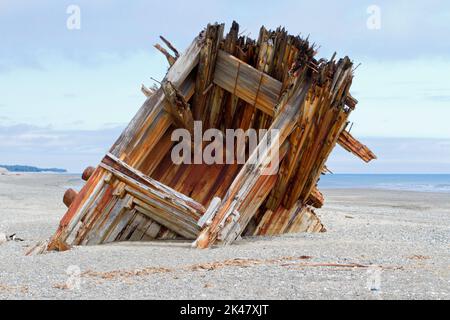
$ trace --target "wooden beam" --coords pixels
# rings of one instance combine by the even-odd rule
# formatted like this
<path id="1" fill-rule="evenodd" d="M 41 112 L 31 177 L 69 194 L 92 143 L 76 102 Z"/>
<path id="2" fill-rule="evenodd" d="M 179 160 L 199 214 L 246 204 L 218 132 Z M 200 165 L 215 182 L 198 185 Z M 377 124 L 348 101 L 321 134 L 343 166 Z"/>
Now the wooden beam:
<path id="1" fill-rule="evenodd" d="M 205 208 L 194 200 L 143 174 L 111 154 L 107 154 L 100 164 L 101 167 L 114 175 L 118 179 L 138 190 L 149 197 L 176 209 L 184 214 L 197 220 L 206 212 Z"/>
<path id="2" fill-rule="evenodd" d="M 198 235 L 200 231 L 200 227 L 197 224 L 197 220 L 182 211 L 167 205 L 167 204 L 149 196 L 130 187 L 126 187 L 126 191 L 133 196 L 134 209 L 174 232 L 179 235 L 187 239 L 195 239 Z"/>
<path id="3" fill-rule="evenodd" d="M 274 108 L 280 97 L 282 84 L 277 80 L 258 70 L 248 64 L 225 52 L 220 49 L 218 56 L 216 66 L 216 71 L 214 75 L 214 83 L 250 104 L 254 105 L 259 109 L 272 116 L 274 115 Z"/>
<path id="4" fill-rule="evenodd" d="M 214 83 L 250 104 L 253 104 L 260 110 L 271 116 L 275 114 L 274 109 L 278 102 L 282 91 L 282 83 L 274 78 L 244 62 L 232 55 L 227 53 L 223 50 L 219 50 L 214 77 Z M 349 95 L 346 99 L 346 105 L 354 109 L 358 101 Z"/>
<path id="5" fill-rule="evenodd" d="M 311 193 L 306 203 L 307 204 L 312 206 L 315 208 L 320 208 L 323 206 L 324 202 L 324 197 L 322 193 L 318 190 L 317 186 L 316 186 Z"/>
<path id="6" fill-rule="evenodd" d="M 281 206 L 274 211 L 268 210 L 265 212 L 252 235 L 257 236 L 272 236 L 287 233 L 310 232 L 310 233 L 323 232 L 326 230 L 320 220 L 314 212 L 311 207 L 304 205 L 300 202 L 297 202 L 291 209 L 287 209 Z"/>
<path id="7" fill-rule="evenodd" d="M 377 156 L 365 145 L 360 142 L 351 135 L 348 131 L 345 130 L 340 134 L 338 142 L 341 147 L 358 157 L 362 160 L 367 163 L 377 158 Z"/>
<path id="8" fill-rule="evenodd" d="M 165 37 L 161 36 L 160 35 L 160 39 L 166 44 L 166 46 L 174 53 L 176 60 L 180 55 L 177 49 L 173 46 L 171 42 L 166 39 Z"/>
<path id="9" fill-rule="evenodd" d="M 205 130 L 212 128 L 217 128 L 224 124 L 227 128 L 231 127 L 233 116 L 233 111 L 237 98 L 233 99 L 231 94 L 219 86 L 213 85 L 209 103 L 206 106 L 203 116 L 205 120 L 204 125 Z M 229 32 L 225 37 L 221 44 L 224 51 L 234 55 L 238 47 L 239 30 L 239 26 L 234 20 Z"/>
<path id="10" fill-rule="evenodd" d="M 210 95 L 207 89 L 211 86 L 216 64 L 216 59 L 220 44 L 223 38 L 224 24 L 214 24 L 212 25 L 208 25 L 204 33 L 205 40 L 200 53 L 196 82 L 195 95 L 194 93 L 193 111 L 195 120 L 200 121 L 205 121 L 205 112 Z"/>
<path id="11" fill-rule="evenodd" d="M 179 127 L 187 129 L 192 135 L 194 132 L 194 121 L 190 107 L 183 95 L 179 90 L 175 88 L 171 82 L 167 81 L 162 84 L 162 88 L 168 103 L 166 106 L 165 110 L 171 114 L 173 118 L 175 124 Z"/>

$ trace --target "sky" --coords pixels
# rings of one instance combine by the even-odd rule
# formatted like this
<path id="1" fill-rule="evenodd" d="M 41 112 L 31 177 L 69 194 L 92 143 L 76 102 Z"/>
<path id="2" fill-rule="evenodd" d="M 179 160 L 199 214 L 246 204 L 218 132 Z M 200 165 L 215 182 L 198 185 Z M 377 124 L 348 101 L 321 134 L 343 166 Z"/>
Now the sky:
<path id="1" fill-rule="evenodd" d="M 320 46 L 318 57 L 330 58 L 336 50 L 339 57 L 347 55 L 359 66 L 356 70 L 351 93 L 360 102 L 350 118 L 353 123 L 352 134 L 372 148 L 380 159 L 367 165 L 337 147 L 327 165 L 335 173 L 450 173 L 450 1 L 360 1 L 300 1 L 212 1 L 173 1 L 57 0 L 0 0 L 0 164 L 20 164 L 66 168 L 71 172 L 80 172 L 87 166 L 97 164 L 145 100 L 140 88 L 142 83 L 150 87 L 154 82 L 150 78 L 162 79 L 168 66 L 164 57 L 152 47 L 162 34 L 182 51 L 209 22 L 225 22 L 228 29 L 234 19 L 239 23 L 243 34 L 256 38 L 261 24 L 272 29 L 282 24 L 293 34 L 301 34 Z M 73 4 L 80 9 L 80 29 L 69 29 L 67 23 L 73 12 L 68 10 Z"/>

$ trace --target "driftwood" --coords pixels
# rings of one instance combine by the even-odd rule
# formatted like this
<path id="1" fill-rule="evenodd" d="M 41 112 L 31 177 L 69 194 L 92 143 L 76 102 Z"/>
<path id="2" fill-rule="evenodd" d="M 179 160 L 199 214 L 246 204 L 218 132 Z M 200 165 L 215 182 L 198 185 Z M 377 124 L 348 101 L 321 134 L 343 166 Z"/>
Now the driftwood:
<path id="1" fill-rule="evenodd" d="M 343 131 L 339 137 L 339 144 L 346 150 L 352 153 L 367 163 L 377 158 L 375 154 L 366 146 L 357 140 L 347 131 Z"/>
<path id="2" fill-rule="evenodd" d="M 240 36 L 238 23 L 233 22 L 229 33 L 224 34 L 224 24 L 209 24 L 182 54 L 165 38 L 160 38 L 171 52 L 156 44 L 156 48 L 166 56 L 170 67 L 159 88 L 152 90 L 142 87 L 147 100 L 107 154 L 96 168 L 87 168 L 82 176 L 86 183 L 80 192 L 69 191 L 63 201 L 70 207 L 47 246 L 48 250 L 66 250 L 72 245 L 90 245 L 119 241 L 142 241 L 172 239 L 194 239 L 193 247 L 208 248 L 215 244 L 229 244 L 246 235 L 272 235 L 297 232 L 324 232 L 325 228 L 314 210 L 323 206 L 324 197 L 317 187 L 321 174 L 328 173 L 326 162 L 336 143 L 366 162 L 376 158 L 374 154 L 346 131 L 349 115 L 356 107 L 357 101 L 349 92 L 353 77 L 353 64 L 348 57 L 338 60 L 315 59 L 316 50 L 306 40 L 289 34 L 282 28 L 272 31 L 262 28 L 257 40 Z M 243 140 L 245 146 L 231 155 L 231 162 L 177 164 L 170 158 L 176 142 L 171 140 L 174 129 L 182 128 L 194 135 L 194 121 L 202 121 L 202 133 L 211 128 L 217 129 L 225 135 L 228 129 L 256 130 L 269 129 L 252 149 L 247 138 Z M 191 148 L 200 147 L 201 152 L 211 146 L 208 142 L 194 140 L 189 143 Z M 217 154 L 229 157 L 228 150 L 219 150 Z M 245 163 L 236 160 L 245 156 Z"/>

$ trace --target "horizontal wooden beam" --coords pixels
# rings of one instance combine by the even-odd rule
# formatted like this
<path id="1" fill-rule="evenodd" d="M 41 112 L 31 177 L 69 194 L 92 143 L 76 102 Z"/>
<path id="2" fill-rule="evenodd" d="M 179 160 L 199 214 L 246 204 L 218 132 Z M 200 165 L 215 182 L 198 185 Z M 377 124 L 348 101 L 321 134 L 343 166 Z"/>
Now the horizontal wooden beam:
<path id="1" fill-rule="evenodd" d="M 344 130 L 340 135 L 338 141 L 339 145 L 349 152 L 355 155 L 367 163 L 378 158 L 366 145 L 364 145 L 352 136 L 349 132 Z"/>
<path id="2" fill-rule="evenodd" d="M 206 209 L 194 200 L 143 174 L 111 154 L 107 154 L 100 164 L 101 167 L 114 175 L 118 179 L 150 198 L 172 208 L 178 212 L 194 219 L 196 223 L 201 216 L 205 213 Z"/>
<path id="3" fill-rule="evenodd" d="M 275 107 L 278 103 L 282 92 L 282 83 L 276 79 L 257 69 L 232 55 L 220 50 L 218 54 L 214 78 L 214 83 L 229 92 L 235 95 L 248 103 L 253 105 L 260 110 L 273 117 Z M 346 104 L 349 108 L 354 109 L 359 101 L 349 95 L 346 100 Z"/>
<path id="4" fill-rule="evenodd" d="M 281 82 L 258 70 L 248 64 L 229 54 L 224 51 L 220 50 L 217 57 L 216 66 L 214 77 L 214 83 L 219 86 L 266 113 L 272 116 L 274 115 L 274 108 L 280 98 L 282 87 Z"/>
<path id="5" fill-rule="evenodd" d="M 324 197 L 322 193 L 318 190 L 317 185 L 312 191 L 306 203 L 307 204 L 312 206 L 315 208 L 322 208 L 324 204 Z"/>
<path id="6" fill-rule="evenodd" d="M 127 186 L 125 189 L 133 198 L 134 209 L 179 235 L 187 239 L 193 240 L 197 237 L 200 231 L 200 228 L 197 224 L 197 220 L 181 211 L 162 202 L 132 188 Z"/>

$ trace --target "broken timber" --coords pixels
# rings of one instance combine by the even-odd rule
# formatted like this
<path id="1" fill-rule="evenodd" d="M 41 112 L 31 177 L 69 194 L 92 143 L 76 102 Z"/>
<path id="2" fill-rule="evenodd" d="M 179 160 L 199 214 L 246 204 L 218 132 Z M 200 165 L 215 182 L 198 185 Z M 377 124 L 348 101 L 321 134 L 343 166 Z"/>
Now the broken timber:
<path id="1" fill-rule="evenodd" d="M 338 60 L 315 59 L 315 51 L 308 41 L 288 34 L 283 28 L 272 32 L 262 27 L 257 41 L 239 35 L 239 25 L 234 22 L 229 33 L 224 35 L 224 24 L 208 25 L 182 55 L 166 38 L 160 38 L 173 54 L 159 45 L 154 45 L 168 60 L 170 67 L 159 88 L 152 90 L 142 87 L 147 100 L 98 166 L 87 168 L 82 176 L 86 183 L 80 191 L 69 190 L 63 199 L 69 208 L 48 245 L 47 250 L 65 250 L 71 245 L 91 245 L 120 241 L 142 241 L 172 239 L 190 239 L 197 248 L 208 248 L 215 244 L 229 244 L 244 235 L 273 235 L 295 232 L 324 232 L 324 227 L 313 209 L 322 207 L 325 199 L 316 186 L 322 173 L 329 171 L 325 164 L 336 143 L 366 162 L 376 159 L 375 155 L 346 130 L 349 115 L 355 109 L 357 102 L 349 93 L 353 77 L 353 65 L 348 57 Z M 194 121 L 203 121 L 203 129 L 216 128 L 224 132 L 228 129 L 269 129 L 254 150 L 247 144 L 243 152 L 247 158 L 246 163 L 177 164 L 172 161 L 171 154 L 176 142 L 172 141 L 172 134 L 176 128 L 184 128 L 193 133 Z M 274 162 L 277 170 L 267 171 Z M 206 148 L 209 143 L 202 143 L 201 148 Z M 275 139 L 269 132 L 277 132 Z"/>

